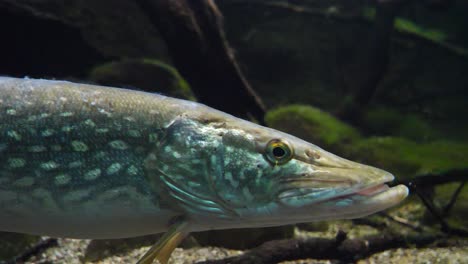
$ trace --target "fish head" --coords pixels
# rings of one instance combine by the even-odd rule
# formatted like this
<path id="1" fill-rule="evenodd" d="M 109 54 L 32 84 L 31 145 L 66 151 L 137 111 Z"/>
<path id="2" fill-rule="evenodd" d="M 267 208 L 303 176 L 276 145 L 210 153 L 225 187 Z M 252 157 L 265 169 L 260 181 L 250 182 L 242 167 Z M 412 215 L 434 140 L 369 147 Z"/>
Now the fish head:
<path id="1" fill-rule="evenodd" d="M 236 201 L 241 215 L 258 222 L 268 223 L 272 225 L 332 219 L 359 218 L 382 210 L 400 203 L 408 194 L 408 189 L 403 184 L 390 188 L 386 183 L 393 181 L 395 177 L 390 173 L 380 169 L 348 160 L 326 151 L 315 145 L 288 134 L 273 129 L 256 126 L 250 128 L 225 133 L 223 143 L 226 149 L 224 154 L 229 160 L 224 167 L 224 181 L 218 180 L 218 186 L 222 187 L 219 193 L 224 197 L 232 196 L 232 200 L 238 197 Z M 226 180 L 227 172 L 231 177 Z"/>
<path id="2" fill-rule="evenodd" d="M 177 160 L 171 152 L 169 160 L 160 155 L 157 159 L 160 163 L 159 168 L 163 175 L 165 185 L 170 187 L 168 191 L 182 206 L 187 214 L 201 222 L 210 223 L 209 229 L 237 227 L 270 226 L 330 219 L 342 219 L 362 217 L 398 204 L 408 195 L 408 190 L 403 184 L 390 188 L 386 184 L 394 179 L 393 175 L 383 170 L 344 159 L 326 151 L 315 145 L 288 134 L 245 121 L 235 119 L 235 122 L 204 122 L 185 120 L 173 125 L 177 131 L 168 133 L 168 138 L 162 141 L 178 153 Z"/>

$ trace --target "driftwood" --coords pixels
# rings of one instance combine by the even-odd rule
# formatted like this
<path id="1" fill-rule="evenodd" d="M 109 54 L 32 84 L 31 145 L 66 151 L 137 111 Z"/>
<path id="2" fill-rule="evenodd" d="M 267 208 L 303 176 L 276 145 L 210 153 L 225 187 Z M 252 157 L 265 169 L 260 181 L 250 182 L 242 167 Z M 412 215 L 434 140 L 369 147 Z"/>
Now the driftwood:
<path id="1" fill-rule="evenodd" d="M 351 239 L 347 239 L 345 232 L 339 232 L 335 239 L 318 238 L 298 239 L 291 239 L 271 241 L 249 251 L 242 255 L 219 260 L 210 260 L 196 263 L 198 264 L 237 264 L 260 263 L 267 264 L 290 260 L 305 259 L 323 259 L 339 261 L 343 263 L 355 262 L 357 260 L 365 258 L 377 252 L 395 248 L 423 247 L 428 245 L 443 237 L 435 235 L 430 235 L 426 236 L 422 235 L 412 236 L 386 235 L 370 236 L 366 238 Z"/>
<path id="2" fill-rule="evenodd" d="M 219 110 L 241 117 L 253 117 L 262 124 L 265 111 L 265 107 L 243 75 L 231 49 L 228 44 L 223 31 L 222 17 L 213 0 L 203 0 L 197 1 L 181 0 L 177 1 L 167 0 L 138 0 L 137 2 L 163 37 L 175 66 L 192 87 L 196 97 L 202 102 Z"/>
<path id="3" fill-rule="evenodd" d="M 461 168 L 459 169 L 454 169 L 443 172 L 437 173 L 430 173 L 419 175 L 412 177 L 412 179 L 401 183 L 405 184 L 412 189 L 438 185 L 449 183 L 458 182 L 464 182 L 468 181 L 468 168 Z"/>
<path id="4" fill-rule="evenodd" d="M 449 214 L 451 209 L 455 203 L 461 191 L 468 179 L 468 169 L 454 169 L 441 173 L 432 173 L 416 176 L 411 181 L 404 183 L 409 187 L 411 192 L 419 196 L 421 200 L 430 213 L 437 219 L 443 232 L 450 234 L 466 237 L 468 237 L 468 230 L 450 226 L 444 218 Z M 460 182 L 459 186 L 453 194 L 448 204 L 441 209 L 437 208 L 433 201 L 433 190 L 434 186 L 454 182 Z"/>

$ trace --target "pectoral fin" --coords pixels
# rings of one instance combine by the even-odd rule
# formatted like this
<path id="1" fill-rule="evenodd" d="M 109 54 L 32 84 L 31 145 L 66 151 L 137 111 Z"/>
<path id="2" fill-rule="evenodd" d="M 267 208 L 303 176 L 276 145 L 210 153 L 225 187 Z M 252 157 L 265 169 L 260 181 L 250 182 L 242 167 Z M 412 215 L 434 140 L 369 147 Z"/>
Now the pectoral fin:
<path id="1" fill-rule="evenodd" d="M 172 224 L 169 229 L 145 254 L 136 264 L 152 264 L 155 258 L 162 264 L 167 264 L 168 261 L 173 251 L 181 242 L 188 234 L 187 230 L 188 222 L 185 220 L 181 219 Z"/>

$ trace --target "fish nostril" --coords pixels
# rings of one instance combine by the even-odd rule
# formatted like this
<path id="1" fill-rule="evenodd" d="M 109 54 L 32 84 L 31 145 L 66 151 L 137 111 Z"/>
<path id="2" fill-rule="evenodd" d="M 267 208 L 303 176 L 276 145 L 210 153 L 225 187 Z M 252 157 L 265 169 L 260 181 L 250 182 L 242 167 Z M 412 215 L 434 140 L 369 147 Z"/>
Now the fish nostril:
<path id="1" fill-rule="evenodd" d="M 317 160 L 321 158 L 321 157 L 317 152 L 310 150 L 306 150 L 305 153 L 306 156 L 313 159 Z"/>

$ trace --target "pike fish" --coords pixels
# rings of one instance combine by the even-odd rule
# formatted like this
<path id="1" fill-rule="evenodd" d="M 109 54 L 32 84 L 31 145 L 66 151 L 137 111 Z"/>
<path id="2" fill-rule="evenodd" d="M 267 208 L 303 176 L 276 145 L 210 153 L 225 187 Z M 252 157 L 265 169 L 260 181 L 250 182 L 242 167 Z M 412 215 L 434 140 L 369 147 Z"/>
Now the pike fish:
<path id="1" fill-rule="evenodd" d="M 152 263 L 155 258 L 166 264 L 172 251 L 188 233 L 202 230 L 273 226 L 329 219 L 346 219 L 362 217 L 398 204 L 408 195 L 408 189 L 403 184 L 390 188 L 385 184 L 394 179 L 393 175 L 385 171 L 341 158 L 294 136 L 240 119 L 201 104 L 145 92 L 61 81 L 0 77 L 0 230 L 58 237 L 83 238 L 123 238 L 165 232 L 163 236 L 141 259 L 138 263 Z"/>

